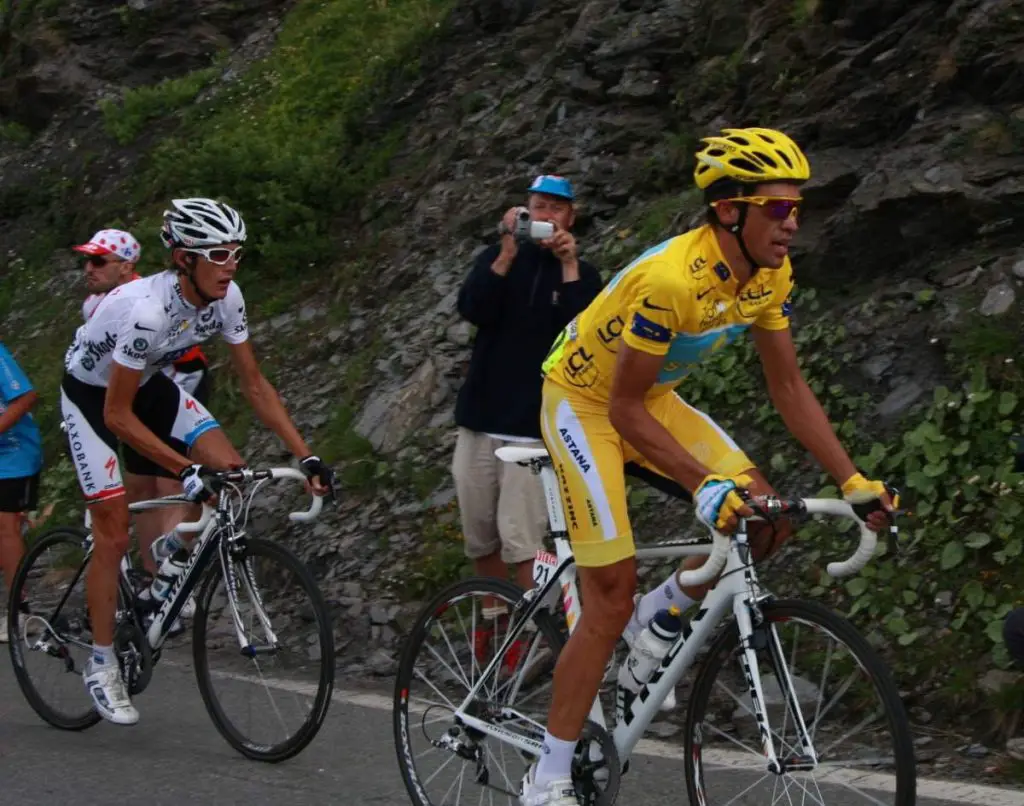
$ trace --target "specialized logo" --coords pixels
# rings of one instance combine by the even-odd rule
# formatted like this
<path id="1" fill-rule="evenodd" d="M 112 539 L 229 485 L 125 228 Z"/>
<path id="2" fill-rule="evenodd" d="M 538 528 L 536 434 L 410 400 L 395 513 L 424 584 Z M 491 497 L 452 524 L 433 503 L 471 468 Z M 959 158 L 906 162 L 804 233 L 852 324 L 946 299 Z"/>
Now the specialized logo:
<path id="1" fill-rule="evenodd" d="M 108 478 L 113 479 L 114 470 L 115 470 L 117 466 L 117 462 L 115 456 L 110 456 L 104 464 L 104 468 L 108 470 Z"/>

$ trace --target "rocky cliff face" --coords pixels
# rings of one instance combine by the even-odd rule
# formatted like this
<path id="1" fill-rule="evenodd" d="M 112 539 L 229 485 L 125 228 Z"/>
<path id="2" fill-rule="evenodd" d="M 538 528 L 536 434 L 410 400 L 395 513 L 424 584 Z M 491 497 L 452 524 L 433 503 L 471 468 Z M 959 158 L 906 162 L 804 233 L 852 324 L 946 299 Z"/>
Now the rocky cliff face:
<path id="1" fill-rule="evenodd" d="M 340 214 L 334 228 L 338 260 L 297 306 L 254 311 L 254 341 L 306 433 L 315 434 L 347 480 L 344 504 L 310 532 L 287 535 L 316 569 L 337 609 L 345 662 L 386 675 L 401 637 L 402 600 L 425 594 L 459 569 L 460 550 L 450 477 L 454 396 L 465 370 L 472 330 L 455 312 L 456 293 L 474 253 L 493 237 L 495 221 L 537 172 L 572 176 L 582 200 L 578 232 L 584 255 L 610 274 L 651 243 L 688 228 L 701 214 L 690 176 L 697 138 L 726 125 L 772 125 L 789 131 L 808 150 L 814 175 L 805 190 L 809 208 L 793 258 L 803 294 L 798 329 L 805 363 L 844 437 L 892 456 L 908 452 L 901 435 L 925 416 L 937 384 L 962 385 L 965 367 L 1001 366 L 994 379 L 999 395 L 1022 389 L 1015 363 L 1023 335 L 1019 297 L 1024 268 L 1024 1 L 913 2 L 574 0 L 553 6 L 521 0 L 468 0 L 456 3 L 420 54 L 419 72 L 392 82 L 358 125 L 361 143 L 404 132 L 383 180 L 366 188 L 358 208 Z M 40 215 L 59 231 L 48 250 L 82 236 L 111 209 L 131 224 L 132 212 L 116 202 L 153 143 L 177 124 L 172 111 L 127 147 L 116 144 L 101 125 L 96 103 L 132 87 L 206 67 L 217 52 L 220 82 L 271 51 L 282 7 L 278 2 L 66 3 L 17 26 L 9 5 L 0 40 L 8 43 L 0 72 L 0 118 L 8 135 L 0 155 L 0 245 L 12 257 L 71 267 L 65 252 L 38 249 Z M 755 364 L 742 370 L 717 364 L 690 392 L 793 491 L 814 492 L 823 480 L 765 413 Z M 947 642 L 956 630 L 993 624 L 1013 592 L 956 622 L 968 575 L 957 563 L 936 565 L 940 545 L 911 555 L 915 567 L 892 571 L 914 595 L 878 605 L 879 641 L 894 643 L 893 612 L 915 632 L 905 645 Z M 632 494 L 643 539 L 669 538 L 690 527 L 686 509 L 639 489 Z M 935 478 L 958 487 L 976 468 L 906 456 L 898 471 L 912 477 L 910 492 L 939 512 Z M 31 351 L 26 338 L 47 326 L 17 304 L 22 289 L 8 287 L 3 338 Z M 238 419 L 253 461 L 279 461 L 277 442 Z M 780 589 L 795 582 L 789 569 L 818 558 L 795 546 L 775 567 Z M 946 527 L 962 514 L 975 530 L 1002 528 L 991 510 L 964 513 L 951 502 Z M 1019 418 L 1019 409 L 1007 404 L 1003 420 L 957 436 L 978 443 Z M 49 280 L 52 294 L 72 304 L 77 293 L 66 271 Z M 944 683 L 913 663 L 916 698 Z M 277 529 L 272 498 L 258 527 Z M 38 184 L 55 181 L 63 191 L 39 198 Z M 986 571 L 1007 561 L 975 556 Z M 846 591 L 832 590 L 836 605 L 849 606 Z"/>

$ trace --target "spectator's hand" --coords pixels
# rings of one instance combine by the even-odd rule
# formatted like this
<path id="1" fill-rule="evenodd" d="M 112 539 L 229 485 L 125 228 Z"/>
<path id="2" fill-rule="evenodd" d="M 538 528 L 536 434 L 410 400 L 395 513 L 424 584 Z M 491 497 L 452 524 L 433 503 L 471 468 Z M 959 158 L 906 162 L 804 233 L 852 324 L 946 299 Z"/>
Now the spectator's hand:
<path id="1" fill-rule="evenodd" d="M 523 208 L 515 206 L 508 209 L 504 214 L 501 221 L 501 229 L 503 233 L 500 240 L 502 254 L 510 258 L 516 256 L 518 249 L 518 244 L 511 233 L 514 230 L 516 214 Z"/>
<path id="2" fill-rule="evenodd" d="M 563 281 L 571 282 L 579 279 L 577 245 L 575 238 L 569 231 L 562 229 L 556 223 L 556 231 L 552 237 L 541 241 L 540 245 L 551 250 L 563 265 Z"/>

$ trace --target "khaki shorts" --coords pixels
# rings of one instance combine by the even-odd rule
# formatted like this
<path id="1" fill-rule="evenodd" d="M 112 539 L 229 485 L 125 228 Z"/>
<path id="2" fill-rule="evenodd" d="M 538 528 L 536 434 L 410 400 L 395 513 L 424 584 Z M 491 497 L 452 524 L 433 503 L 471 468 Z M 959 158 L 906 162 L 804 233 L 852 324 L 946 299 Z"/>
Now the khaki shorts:
<path id="1" fill-rule="evenodd" d="M 576 562 L 579 567 L 598 567 L 610 565 L 636 554 L 627 508 L 624 464 L 631 462 L 659 476 L 665 475 L 623 439 L 609 421 L 608 403 L 589 400 L 549 380 L 543 384 L 541 419 L 542 432 L 559 482 L 563 509 Z M 646 409 L 682 447 L 714 473 L 731 476 L 753 469 L 755 465 L 726 433 L 709 416 L 687 404 L 673 391 L 646 401 Z"/>
<path id="2" fill-rule="evenodd" d="M 474 560 L 500 551 L 503 562 L 513 564 L 533 560 L 547 530 L 548 521 L 542 485 L 539 476 L 532 474 L 529 468 L 503 462 L 494 454 L 495 450 L 506 445 L 521 445 L 525 447 L 542 447 L 542 443 L 513 443 L 459 427 L 452 465 L 464 536 L 466 556 Z"/>

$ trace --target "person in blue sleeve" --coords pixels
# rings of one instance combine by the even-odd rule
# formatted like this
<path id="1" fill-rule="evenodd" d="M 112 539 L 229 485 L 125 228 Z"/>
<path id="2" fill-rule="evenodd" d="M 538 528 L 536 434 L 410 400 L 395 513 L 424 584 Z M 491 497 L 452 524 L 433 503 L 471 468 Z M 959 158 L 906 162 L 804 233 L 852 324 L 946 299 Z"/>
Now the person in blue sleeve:
<path id="1" fill-rule="evenodd" d="M 6 590 L 10 591 L 15 573 L 24 551 L 21 527 L 25 514 L 37 506 L 42 456 L 40 432 L 30 413 L 38 398 L 30 381 L 4 345 L 0 342 L 0 558 Z M 0 642 L 8 639 L 5 618 L 0 624 Z"/>

